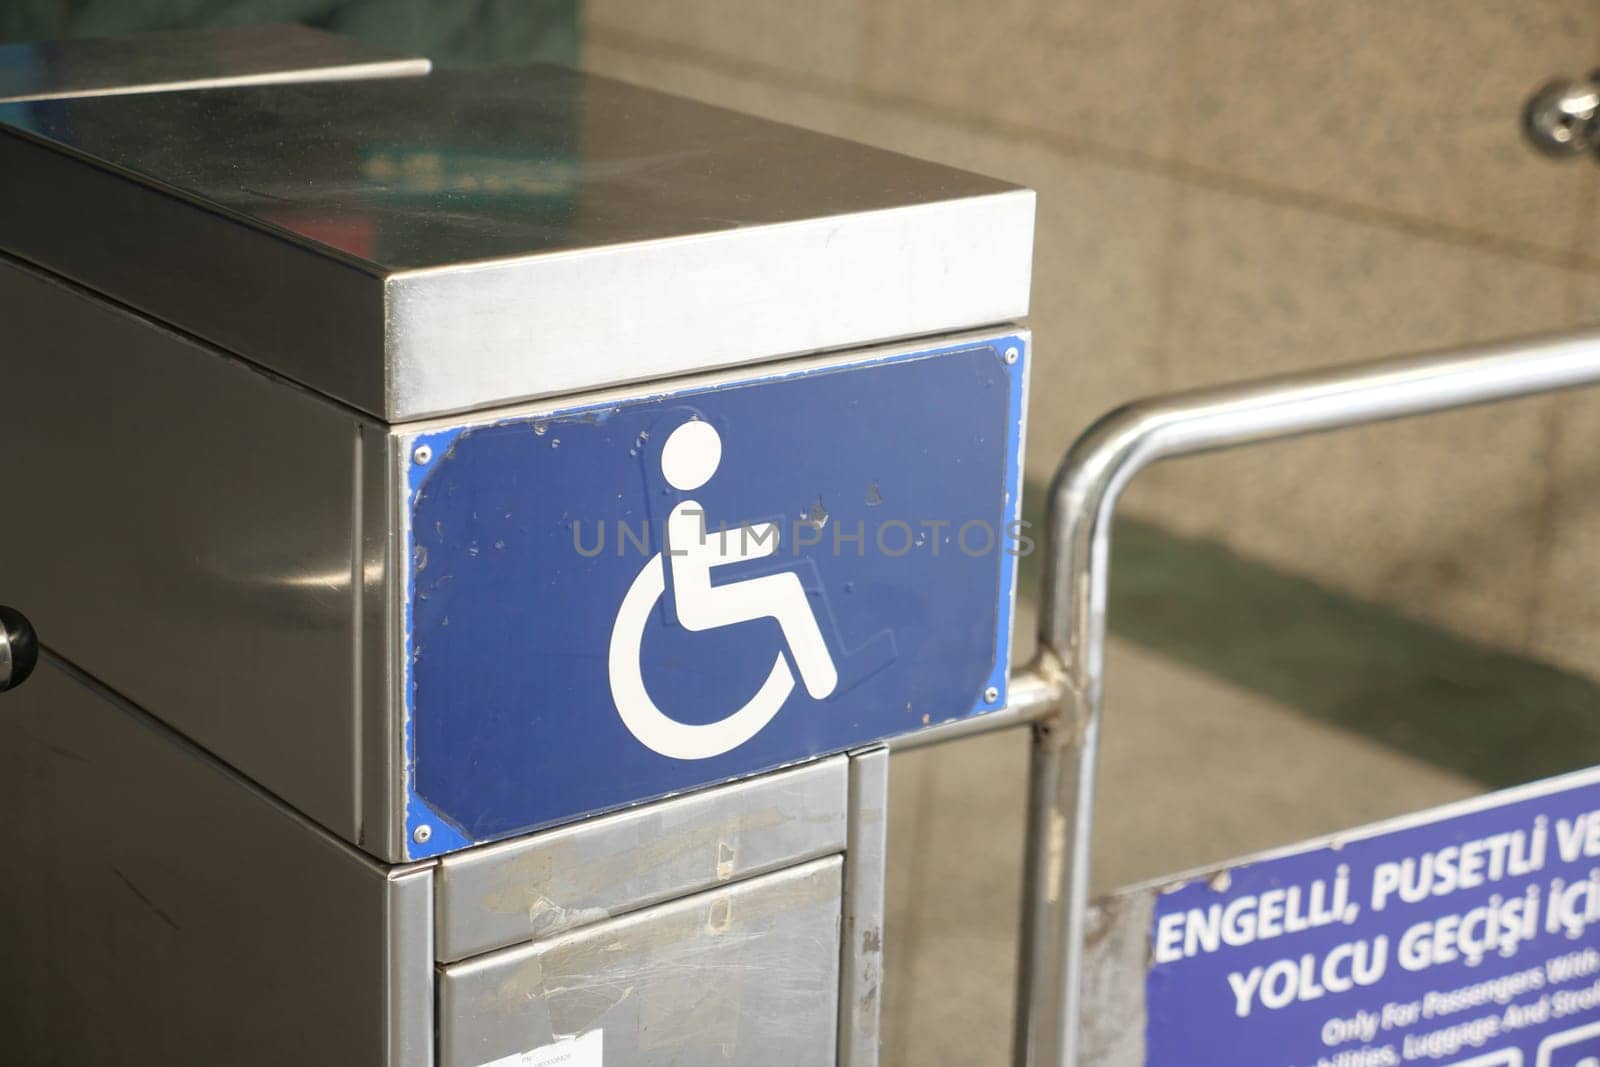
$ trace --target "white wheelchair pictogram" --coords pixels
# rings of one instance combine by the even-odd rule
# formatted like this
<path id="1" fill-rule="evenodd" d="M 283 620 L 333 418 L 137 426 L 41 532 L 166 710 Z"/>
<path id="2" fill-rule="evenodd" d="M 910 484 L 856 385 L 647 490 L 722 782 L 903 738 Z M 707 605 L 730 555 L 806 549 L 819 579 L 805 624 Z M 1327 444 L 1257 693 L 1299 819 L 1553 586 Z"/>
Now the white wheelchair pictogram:
<path id="1" fill-rule="evenodd" d="M 777 551 L 780 530 L 776 523 L 759 524 L 717 537 L 707 536 L 704 510 L 695 500 L 685 499 L 672 508 L 666 523 L 664 553 L 653 554 L 628 588 L 614 623 L 609 648 L 609 676 L 614 703 L 624 724 L 639 741 L 661 755 L 680 760 L 698 760 L 725 754 L 750 740 L 775 717 L 795 688 L 795 676 L 780 648 L 760 689 L 736 711 L 714 722 L 691 724 L 674 719 L 657 708 L 644 683 L 641 666 L 642 643 L 649 617 L 666 590 L 666 569 L 670 565 L 676 617 L 691 632 L 714 630 L 764 618 L 776 620 L 808 694 L 817 701 L 828 697 L 838 685 L 839 675 L 799 576 L 792 572 L 780 572 L 715 586 L 710 579 L 714 568 L 771 556 Z M 673 488 L 686 493 L 703 487 L 721 465 L 722 442 L 715 428 L 705 421 L 688 421 L 674 429 L 661 450 L 662 475 Z"/>

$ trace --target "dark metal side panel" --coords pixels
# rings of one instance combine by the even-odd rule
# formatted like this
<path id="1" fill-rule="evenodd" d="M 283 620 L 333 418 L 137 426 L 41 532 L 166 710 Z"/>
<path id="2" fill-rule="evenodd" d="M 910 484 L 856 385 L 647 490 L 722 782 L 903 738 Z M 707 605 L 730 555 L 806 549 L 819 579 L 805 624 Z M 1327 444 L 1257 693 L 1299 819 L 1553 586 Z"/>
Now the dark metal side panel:
<path id="1" fill-rule="evenodd" d="M 125 706 L 49 657 L 26 686 L 5 696 L 0 713 L 0 804 L 9 814 L 0 890 L 0 1023 L 8 1062 L 93 1065 L 154 1064 L 227 1064 L 231 1067 L 332 1064 L 360 1067 L 423 1067 L 431 1062 L 431 952 L 410 950 L 413 941 L 431 937 L 430 875 L 426 870 L 386 871 L 278 804 L 142 713 Z"/>
<path id="2" fill-rule="evenodd" d="M 357 712 L 354 706 L 353 539 L 357 418 L 333 405 L 14 262 L 0 260 L 0 419 L 8 444 L 5 549 L 0 555 L 0 589 L 37 624 L 42 642 L 341 836 L 354 840 L 357 827 Z"/>

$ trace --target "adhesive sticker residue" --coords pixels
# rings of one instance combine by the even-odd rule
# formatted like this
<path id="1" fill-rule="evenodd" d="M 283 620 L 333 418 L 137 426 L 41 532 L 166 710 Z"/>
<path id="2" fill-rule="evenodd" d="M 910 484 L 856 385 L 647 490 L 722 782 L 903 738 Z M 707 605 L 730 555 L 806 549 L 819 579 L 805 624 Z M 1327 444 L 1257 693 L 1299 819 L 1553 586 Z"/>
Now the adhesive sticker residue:
<path id="1" fill-rule="evenodd" d="M 571 1037 L 521 1053 L 514 1054 L 482 1065 L 482 1067 L 603 1067 L 603 1029 L 597 1029 L 583 1034 Z"/>

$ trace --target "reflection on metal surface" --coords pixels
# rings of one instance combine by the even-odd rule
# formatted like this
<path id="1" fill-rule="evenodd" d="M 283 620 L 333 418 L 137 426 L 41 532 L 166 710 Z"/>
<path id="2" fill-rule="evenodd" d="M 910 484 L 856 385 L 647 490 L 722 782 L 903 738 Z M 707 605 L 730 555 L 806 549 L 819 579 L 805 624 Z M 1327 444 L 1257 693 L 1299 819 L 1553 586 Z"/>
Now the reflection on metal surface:
<path id="1" fill-rule="evenodd" d="M 20 611 L 0 604 L 0 693 L 15 688 L 26 682 L 36 666 L 39 650 L 38 638 L 30 621 Z"/>
<path id="2" fill-rule="evenodd" d="M 1031 191 L 988 178 L 555 67 L 505 67 L 356 82 L 273 86 L 0 105 L 0 171 L 36 194 L 0 200 L 0 246 L 336 398 L 393 421 L 606 385 L 999 322 L 1027 313 L 1034 201 Z"/>
<path id="3" fill-rule="evenodd" d="M 335 832 L 355 840 L 358 714 L 353 706 L 355 416 L 11 260 L 0 260 L 0 321 L 24 325 L 7 354 L 0 418 L 21 447 L 10 489 L 36 521 L 15 524 L 0 562 L 0 591 L 27 611 L 53 648 Z"/>
<path id="4" fill-rule="evenodd" d="M 1524 131 L 1530 143 L 1541 152 L 1554 157 L 1572 157 L 1600 147 L 1600 83 L 1592 74 L 1589 80 L 1557 79 L 1544 85 L 1529 99 L 1523 114 Z"/>
<path id="5" fill-rule="evenodd" d="M 113 38 L 52 41 L 0 45 L 0 103 L 158 92 L 242 85 L 426 75 L 431 65 L 426 58 L 399 56 L 352 39 L 296 25 L 270 25 L 147 33 Z"/>
<path id="6" fill-rule="evenodd" d="M 343 595 L 351 589 L 353 576 L 350 568 L 319 570 L 296 569 L 297 564 L 276 562 L 273 557 L 278 554 L 265 549 L 254 550 L 247 544 L 227 546 L 227 553 L 211 553 L 198 558 L 199 569 L 208 573 L 217 581 L 235 583 L 265 596 L 276 590 L 291 596 L 299 596 L 303 590 L 320 590 Z M 384 573 L 384 565 L 378 561 L 366 561 L 362 578 L 368 582 L 380 580 Z"/>

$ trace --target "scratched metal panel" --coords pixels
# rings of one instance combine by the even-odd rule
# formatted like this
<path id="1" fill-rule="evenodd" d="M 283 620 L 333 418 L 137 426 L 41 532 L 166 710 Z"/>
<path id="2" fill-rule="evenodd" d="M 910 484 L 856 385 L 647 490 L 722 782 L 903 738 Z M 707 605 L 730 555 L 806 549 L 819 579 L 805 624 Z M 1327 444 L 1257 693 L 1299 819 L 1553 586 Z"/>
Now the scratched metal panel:
<path id="1" fill-rule="evenodd" d="M 438 959 L 448 962 L 554 933 L 846 848 L 846 758 L 839 757 L 736 784 L 700 792 L 549 832 L 448 857 L 438 867 Z"/>
<path id="2" fill-rule="evenodd" d="M 1091 908 L 1086 948 L 1082 1047 L 1081 1062 L 1106 1067 L 1145 1067 L 1145 988 L 1149 950 L 1148 932 L 1155 899 L 1161 891 L 1159 887 L 1129 889 L 1099 901 Z"/>
<path id="3" fill-rule="evenodd" d="M 27 685 L 4 696 L 0 713 L 0 803 L 8 817 L 0 892 L 0 1062 L 91 1067 L 137 1064 L 279 1067 L 290 1064 L 336 1064 L 342 1067 L 429 1067 L 432 1061 L 433 966 L 428 951 L 431 879 L 426 869 L 385 868 L 315 826 L 152 719 L 46 655 Z"/>
<path id="4" fill-rule="evenodd" d="M 440 1064 L 445 1067 L 554 1062 L 615 1067 L 721 1064 L 738 1067 L 834 1067 L 838 999 L 841 860 L 837 855 L 563 934 L 549 941 L 493 953 L 444 968 L 439 984 Z"/>

